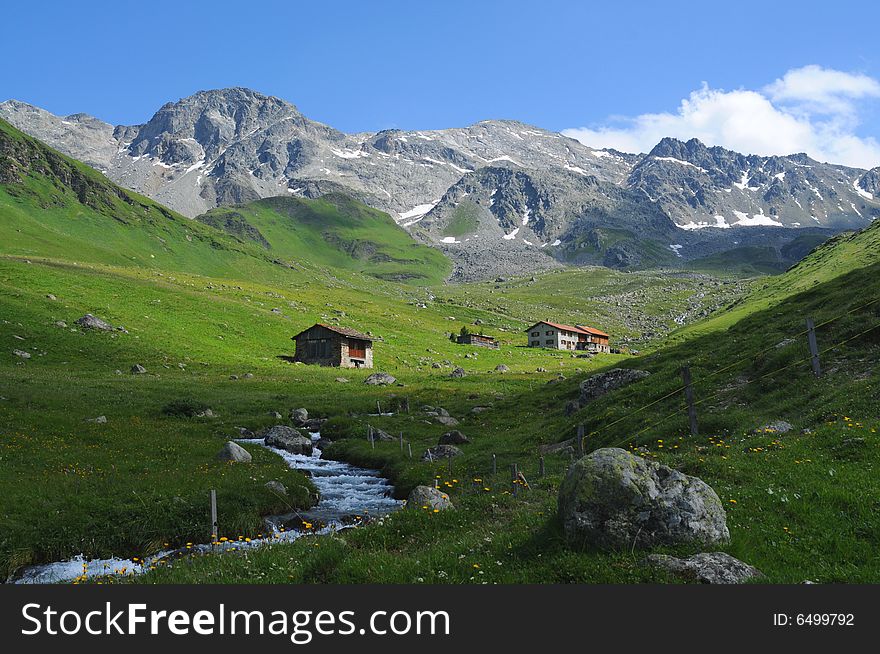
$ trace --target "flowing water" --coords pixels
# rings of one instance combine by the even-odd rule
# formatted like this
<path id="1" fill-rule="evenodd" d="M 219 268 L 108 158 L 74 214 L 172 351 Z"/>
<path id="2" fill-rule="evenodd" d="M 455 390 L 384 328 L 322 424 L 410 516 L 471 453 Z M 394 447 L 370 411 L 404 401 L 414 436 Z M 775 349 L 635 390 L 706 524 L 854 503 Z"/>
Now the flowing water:
<path id="1" fill-rule="evenodd" d="M 202 543 L 160 552 L 139 560 L 115 558 L 89 560 L 81 556 L 65 561 L 26 567 L 18 572 L 12 582 L 23 584 L 57 583 L 108 575 L 131 575 L 144 573 L 161 562 L 168 562 L 184 556 L 209 552 L 238 551 L 297 539 L 306 533 L 299 529 L 284 529 L 290 525 L 299 526 L 304 520 L 318 526 L 307 533 L 324 533 L 360 523 L 364 518 L 384 516 L 400 507 L 400 502 L 392 498 L 393 486 L 376 471 L 357 467 L 339 461 L 321 459 L 321 452 L 316 446 L 311 455 L 297 455 L 275 448 L 267 447 L 285 460 L 290 467 L 308 472 L 320 494 L 320 500 L 314 508 L 302 512 L 267 518 L 267 524 L 272 530 L 268 536 L 247 541 L 227 541 L 216 544 Z M 241 443 L 265 447 L 262 439 L 237 439 Z M 314 432 L 311 436 L 314 443 L 320 438 L 320 434 Z"/>

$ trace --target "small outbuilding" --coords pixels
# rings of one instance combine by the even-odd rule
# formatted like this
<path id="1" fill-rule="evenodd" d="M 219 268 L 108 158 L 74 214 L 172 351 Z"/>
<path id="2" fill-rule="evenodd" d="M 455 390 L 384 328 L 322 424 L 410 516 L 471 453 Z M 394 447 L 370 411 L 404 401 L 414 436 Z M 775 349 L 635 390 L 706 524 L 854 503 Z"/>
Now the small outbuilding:
<path id="1" fill-rule="evenodd" d="M 481 334 L 467 333 L 456 336 L 457 343 L 489 348 L 490 349 L 499 349 L 499 345 L 495 338 Z"/>
<path id="2" fill-rule="evenodd" d="M 372 346 L 374 338 L 350 328 L 334 326 L 318 323 L 291 338 L 296 342 L 295 362 L 327 366 L 351 368 L 373 368 Z"/>

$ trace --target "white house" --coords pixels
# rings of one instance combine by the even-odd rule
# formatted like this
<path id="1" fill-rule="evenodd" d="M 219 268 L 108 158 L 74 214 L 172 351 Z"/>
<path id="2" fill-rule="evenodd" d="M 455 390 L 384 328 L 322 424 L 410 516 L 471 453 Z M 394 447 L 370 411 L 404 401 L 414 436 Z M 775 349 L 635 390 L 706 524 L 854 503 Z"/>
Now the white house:
<path id="1" fill-rule="evenodd" d="M 592 327 L 563 325 L 546 321 L 540 321 L 526 330 L 528 337 L 528 346 L 565 350 L 582 350 L 592 352 L 610 352 L 609 335 Z"/>

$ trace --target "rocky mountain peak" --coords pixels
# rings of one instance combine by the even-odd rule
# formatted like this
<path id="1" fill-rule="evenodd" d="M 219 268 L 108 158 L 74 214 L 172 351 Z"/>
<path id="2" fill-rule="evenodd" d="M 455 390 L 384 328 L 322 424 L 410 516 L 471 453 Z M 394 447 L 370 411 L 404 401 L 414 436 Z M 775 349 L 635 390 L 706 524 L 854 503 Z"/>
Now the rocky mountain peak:
<path id="1" fill-rule="evenodd" d="M 303 119 L 295 106 L 281 99 L 261 94 L 246 88 L 236 87 L 202 92 L 162 106 L 140 130 L 128 147 L 133 156 L 153 156 L 166 164 L 189 163 L 215 158 L 234 142 L 285 119 Z"/>

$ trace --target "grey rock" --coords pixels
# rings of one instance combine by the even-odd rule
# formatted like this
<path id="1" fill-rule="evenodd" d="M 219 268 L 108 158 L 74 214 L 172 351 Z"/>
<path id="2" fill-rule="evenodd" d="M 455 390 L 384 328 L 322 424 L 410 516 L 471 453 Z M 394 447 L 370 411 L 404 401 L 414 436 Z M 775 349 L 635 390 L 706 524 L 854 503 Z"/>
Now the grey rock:
<path id="1" fill-rule="evenodd" d="M 686 581 L 708 584 L 737 584 L 764 577 L 762 573 L 754 567 L 743 562 L 723 552 L 713 552 L 697 554 L 683 559 L 661 554 L 651 554 L 644 559 L 643 564 L 664 570 Z"/>
<path id="2" fill-rule="evenodd" d="M 19 357 L 23 359 L 29 359 L 31 358 L 31 354 L 29 352 L 17 349 L 14 349 L 13 352 L 14 355 Z"/>
<path id="3" fill-rule="evenodd" d="M 306 430 L 310 432 L 315 432 L 319 431 L 321 427 L 327 420 L 326 418 L 310 418 L 302 423 L 301 428 Z"/>
<path id="4" fill-rule="evenodd" d="M 313 445 L 311 439 L 302 435 L 299 431 L 291 427 L 284 425 L 275 425 L 264 432 L 264 444 L 268 447 L 272 447 L 284 450 L 293 454 L 308 455 L 312 455 Z"/>
<path id="5" fill-rule="evenodd" d="M 457 378 L 463 378 L 466 374 L 463 368 L 459 367 L 457 367 L 450 373 L 450 377 Z"/>
<path id="6" fill-rule="evenodd" d="M 295 426 L 300 427 L 304 425 L 309 419 L 309 415 L 307 409 L 303 408 L 299 408 L 291 410 L 290 415 L 291 420 Z"/>
<path id="7" fill-rule="evenodd" d="M 602 448 L 580 459 L 571 466 L 559 489 L 558 506 L 567 540 L 574 547 L 592 546 L 604 549 L 626 549 L 664 545 L 690 544 L 715 545 L 726 542 L 729 538 L 724 509 L 715 491 L 701 480 L 617 448 Z"/>
<path id="8" fill-rule="evenodd" d="M 458 430 L 452 430 L 441 435 L 437 444 L 444 445 L 458 445 L 470 443 L 470 439 Z"/>
<path id="9" fill-rule="evenodd" d="M 452 509 L 455 508 L 448 495 L 437 489 L 427 486 L 416 486 L 410 493 L 406 502 L 406 509 L 415 510 L 439 511 Z"/>
<path id="10" fill-rule="evenodd" d="M 54 323 L 56 327 L 63 328 L 67 328 L 68 324 L 64 321 L 63 320 L 59 320 Z"/>
<path id="11" fill-rule="evenodd" d="M 349 379 L 342 377 L 338 377 L 334 380 L 338 383 L 349 383 Z"/>
<path id="12" fill-rule="evenodd" d="M 463 454 L 457 446 L 444 444 L 428 448 L 424 453 L 421 459 L 423 461 L 428 461 L 452 458 Z"/>
<path id="13" fill-rule="evenodd" d="M 241 437 L 248 438 L 252 438 L 256 436 L 253 431 L 247 428 L 243 427 L 235 427 Z"/>
<path id="14" fill-rule="evenodd" d="M 379 428 L 372 427 L 370 432 L 373 440 L 377 441 L 381 441 L 388 442 L 398 440 L 393 436 Z"/>
<path id="15" fill-rule="evenodd" d="M 195 417 L 204 418 L 214 418 L 219 417 L 209 407 L 195 414 Z"/>
<path id="16" fill-rule="evenodd" d="M 754 430 L 754 433 L 758 434 L 765 433 L 775 433 L 784 434 L 789 432 L 794 429 L 793 425 L 786 421 L 782 420 L 776 420 Z"/>
<path id="17" fill-rule="evenodd" d="M 471 409 L 471 413 L 478 414 L 487 411 L 491 409 L 491 407 L 487 406 L 476 406 Z"/>
<path id="18" fill-rule="evenodd" d="M 57 297 L 53 294 L 50 293 L 46 295 L 46 298 L 52 301 L 56 301 L 57 299 Z"/>
<path id="19" fill-rule="evenodd" d="M 281 497 L 287 496 L 287 489 L 284 484 L 279 481 L 275 480 L 270 480 L 264 484 L 265 488 L 271 492 L 278 495 L 283 496 Z"/>
<path id="20" fill-rule="evenodd" d="M 445 416 L 439 415 L 433 418 L 438 423 L 447 426 L 455 426 L 459 424 L 459 421 L 455 418 L 451 416 Z"/>
<path id="21" fill-rule="evenodd" d="M 379 372 L 369 375 L 364 381 L 364 383 L 370 385 L 388 385 L 396 383 L 397 379 L 388 373 Z"/>
<path id="22" fill-rule="evenodd" d="M 332 444 L 331 440 L 327 438 L 320 438 L 313 444 L 315 448 L 323 451 Z"/>
<path id="23" fill-rule="evenodd" d="M 271 417 L 276 420 L 282 420 L 283 418 L 282 414 L 279 412 L 275 411 L 271 411 L 267 414 Z"/>
<path id="24" fill-rule="evenodd" d="M 145 374 L 147 371 L 145 367 L 140 364 L 136 364 L 131 367 L 130 373 L 135 374 Z"/>
<path id="25" fill-rule="evenodd" d="M 649 376 L 649 372 L 644 370 L 615 368 L 606 372 L 591 376 L 580 383 L 580 404 L 584 405 L 595 399 L 607 393 L 641 380 Z"/>
<path id="26" fill-rule="evenodd" d="M 577 413 L 582 408 L 580 402 L 574 400 L 567 402 L 564 411 L 564 416 L 569 417 L 575 413 Z"/>
<path id="27" fill-rule="evenodd" d="M 113 331 L 113 326 L 89 313 L 88 313 L 75 321 L 76 324 L 86 329 L 91 329 L 103 331 Z"/>
<path id="28" fill-rule="evenodd" d="M 506 365 L 504 364 L 500 364 L 495 367 L 495 371 L 500 373 L 504 373 L 509 372 L 510 368 Z"/>
<path id="29" fill-rule="evenodd" d="M 252 455 L 242 447 L 233 441 L 228 441 L 223 448 L 218 454 L 218 459 L 229 462 L 240 463 L 252 462 Z"/>
<path id="30" fill-rule="evenodd" d="M 103 424 L 107 423 L 107 419 L 105 415 L 101 415 L 95 418 L 87 419 L 86 422 L 98 424 Z"/>

